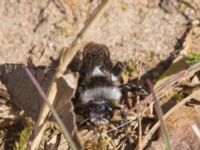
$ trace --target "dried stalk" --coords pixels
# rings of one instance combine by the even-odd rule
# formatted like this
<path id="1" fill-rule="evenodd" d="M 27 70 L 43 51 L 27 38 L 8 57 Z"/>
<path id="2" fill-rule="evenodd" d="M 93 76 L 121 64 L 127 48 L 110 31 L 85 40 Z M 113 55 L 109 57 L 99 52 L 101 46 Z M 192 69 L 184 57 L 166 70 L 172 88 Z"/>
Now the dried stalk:
<path id="1" fill-rule="evenodd" d="M 143 142 L 142 139 L 142 120 L 141 115 L 139 110 L 138 113 L 138 143 L 137 148 L 138 150 L 142 150 L 141 146 Z"/>
<path id="2" fill-rule="evenodd" d="M 61 52 L 60 62 L 58 68 L 58 70 L 55 75 L 49 89 L 47 93 L 47 98 L 51 106 L 54 101 L 57 91 L 56 85 L 56 81 L 60 76 L 61 78 L 63 74 L 68 65 L 76 54 L 79 49 L 81 45 L 81 41 L 85 38 L 89 31 L 91 31 L 93 27 L 97 21 L 99 19 L 109 6 L 111 0 L 103 0 L 102 2 L 92 14 L 86 23 L 84 27 L 80 32 L 72 43 L 69 49 L 65 49 L 65 50 L 62 54 Z M 35 135 L 31 145 L 31 149 L 34 150 L 37 146 L 41 140 L 43 133 L 44 132 L 40 129 L 45 123 L 45 121 L 49 112 L 49 107 L 45 104 L 44 104 L 40 112 L 39 117 L 36 123 L 33 134 Z"/>
<path id="3" fill-rule="evenodd" d="M 179 73 L 178 73 L 167 80 L 159 86 L 154 90 L 155 94 L 157 95 L 161 93 L 166 91 L 166 89 L 171 88 L 176 84 L 177 84 L 183 81 L 192 77 L 196 72 L 200 71 L 200 63 L 198 63 L 192 66 L 187 69 L 184 70 Z M 153 101 L 153 94 L 149 94 L 147 97 L 134 107 L 130 110 L 133 111 L 134 111 L 138 109 L 138 107 L 142 106 L 148 103 Z"/>
<path id="4" fill-rule="evenodd" d="M 137 111 L 138 117 L 137 115 L 138 125 L 138 143 L 136 147 L 137 150 L 142 150 L 141 146 L 142 144 L 142 116 L 140 108 L 140 106 Z M 137 103 L 139 103 L 139 97 L 137 97 Z"/>
<path id="5" fill-rule="evenodd" d="M 171 146 L 169 138 L 169 136 L 166 126 L 164 122 L 162 109 L 160 105 L 156 95 L 155 94 L 152 83 L 148 80 L 147 82 L 153 96 L 153 99 L 155 103 L 155 107 L 156 113 L 160 122 L 162 136 L 165 144 L 165 149 L 167 150 L 171 150 Z"/>

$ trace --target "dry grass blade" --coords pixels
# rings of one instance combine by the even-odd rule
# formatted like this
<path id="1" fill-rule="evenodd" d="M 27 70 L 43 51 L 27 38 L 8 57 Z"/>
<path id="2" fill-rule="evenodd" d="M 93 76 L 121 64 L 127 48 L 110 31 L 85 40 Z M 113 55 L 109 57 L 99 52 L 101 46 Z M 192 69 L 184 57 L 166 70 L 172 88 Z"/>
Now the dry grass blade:
<path id="1" fill-rule="evenodd" d="M 138 149 L 138 150 L 142 150 L 141 146 L 142 144 L 142 119 L 139 111 L 138 114 L 139 112 L 138 117 L 138 128 L 139 132 L 138 141 L 138 147 L 137 145 Z"/>
<path id="2" fill-rule="evenodd" d="M 103 0 L 102 2 L 97 8 L 91 16 L 86 23 L 84 27 L 77 36 L 75 40 L 72 43 L 69 49 L 67 49 L 61 54 L 59 67 L 57 72 L 48 91 L 48 92 L 47 96 L 50 104 L 52 104 L 53 103 L 57 92 L 56 83 L 56 79 L 57 79 L 62 76 L 62 75 L 66 68 L 73 58 L 77 52 L 79 48 L 81 43 L 79 42 L 85 38 L 87 34 L 92 28 L 95 24 L 97 20 L 105 11 L 108 7 L 111 1 L 112 0 Z M 38 142 L 42 138 L 43 132 L 40 128 L 44 123 L 49 112 L 49 106 L 48 108 L 46 104 L 44 104 L 40 112 L 39 117 L 37 122 L 33 133 L 36 135 L 41 135 L 33 137 L 33 139 L 31 149 L 35 149 L 39 144 L 36 140 L 36 138 Z"/>
<path id="3" fill-rule="evenodd" d="M 29 77 L 42 97 L 43 99 L 50 109 L 52 114 L 58 123 L 65 137 L 68 141 L 70 145 L 70 146 L 73 150 L 77 150 L 77 148 L 70 135 L 69 134 L 69 133 L 65 127 L 63 123 L 55 110 L 49 102 L 45 93 L 42 88 L 36 80 L 28 68 L 24 67 L 24 68 L 26 71 Z"/>
<path id="4" fill-rule="evenodd" d="M 180 102 L 171 109 L 163 116 L 163 120 L 165 120 L 173 113 L 183 105 L 191 99 L 196 97 L 200 97 L 200 89 L 198 90 L 197 90 L 187 97 Z M 152 136 L 156 131 L 159 127 L 160 125 L 160 121 L 158 121 L 152 128 L 143 140 L 143 144 L 142 148 L 144 148 L 147 144 L 149 140 L 150 140 Z"/>
<path id="5" fill-rule="evenodd" d="M 186 69 L 175 75 L 171 77 L 163 83 L 156 88 L 155 89 L 154 91 L 157 96 L 160 93 L 165 92 L 166 89 L 170 87 L 172 88 L 173 85 L 179 83 L 192 77 L 196 72 L 200 71 L 200 63 L 196 63 L 198 64 L 193 65 L 187 69 Z M 130 110 L 134 111 L 140 106 L 147 104 L 147 103 L 152 101 L 153 97 L 152 93 L 151 95 L 150 93 L 147 97 L 134 107 Z"/>
<path id="6" fill-rule="evenodd" d="M 169 139 L 169 135 L 167 131 L 166 127 L 164 123 L 163 114 L 161 107 L 157 98 L 153 89 L 153 87 L 152 83 L 148 80 L 147 82 L 153 96 L 154 101 L 155 103 L 155 107 L 156 113 L 160 122 L 161 130 L 161 131 L 163 138 L 166 148 L 166 150 L 171 150 L 170 140 Z"/>
<path id="7" fill-rule="evenodd" d="M 140 107 L 139 107 L 137 112 L 138 116 L 137 115 L 138 125 L 138 143 L 136 147 L 136 149 L 141 150 L 143 149 L 141 148 L 142 142 L 142 116 L 140 111 Z M 139 96 L 137 102 L 139 103 Z"/>

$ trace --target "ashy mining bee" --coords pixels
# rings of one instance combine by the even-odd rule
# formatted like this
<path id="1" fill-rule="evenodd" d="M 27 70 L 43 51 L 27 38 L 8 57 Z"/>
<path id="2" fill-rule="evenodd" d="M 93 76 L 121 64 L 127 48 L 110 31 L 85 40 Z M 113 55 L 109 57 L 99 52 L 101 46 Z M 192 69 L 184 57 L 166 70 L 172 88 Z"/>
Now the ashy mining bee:
<path id="1" fill-rule="evenodd" d="M 119 79 L 121 78 L 121 74 L 123 71 L 123 64 L 119 61 L 113 68 L 113 64 L 110 58 L 110 54 L 108 49 L 105 45 L 93 43 L 88 43 L 90 44 L 86 45 L 83 51 L 83 57 L 82 64 L 80 68 L 80 77 L 78 90 L 77 94 L 80 101 L 87 109 L 87 114 L 89 117 L 90 122 L 96 125 L 103 125 L 108 124 L 113 116 L 116 109 L 119 109 L 119 106 L 114 105 L 115 102 L 119 102 L 122 97 L 122 92 L 120 89 Z M 123 115 L 123 110 L 122 113 Z"/>

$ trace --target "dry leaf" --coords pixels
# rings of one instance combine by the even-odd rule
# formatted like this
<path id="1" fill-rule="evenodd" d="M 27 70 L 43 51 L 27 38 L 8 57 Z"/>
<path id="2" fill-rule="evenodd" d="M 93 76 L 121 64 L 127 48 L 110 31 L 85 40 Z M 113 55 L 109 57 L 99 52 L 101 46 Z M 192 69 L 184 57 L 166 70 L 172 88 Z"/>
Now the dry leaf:
<path id="1" fill-rule="evenodd" d="M 41 107 L 44 102 L 36 89 L 34 85 L 24 70 L 23 65 L 15 64 L 8 64 L 4 65 L 0 65 L 0 79 L 6 86 L 11 96 L 11 101 L 15 103 L 19 107 L 28 115 L 32 117 L 32 119 L 36 121 L 38 117 Z M 70 73 L 61 78 L 57 80 L 57 85 L 58 93 L 57 93 L 54 105 L 55 109 L 68 130 L 74 139 L 74 140 L 78 147 L 81 145 L 78 137 L 76 123 L 76 117 L 75 117 L 73 105 L 71 101 L 76 89 L 78 81 L 78 74 L 74 73 Z M 32 67 L 28 67 L 29 69 L 40 84 L 45 92 L 46 92 L 52 80 L 53 76 L 55 72 L 54 70 L 48 70 L 44 67 L 37 67 L 39 68 Z M 53 117 L 50 117 L 50 120 L 54 121 Z"/>
<path id="2" fill-rule="evenodd" d="M 182 106 L 182 107 L 172 114 L 166 121 L 166 126 L 169 132 L 172 149 L 180 150 L 187 149 L 199 149 L 200 147 L 200 145 L 196 136 L 192 130 L 191 125 L 194 123 L 198 123 L 196 124 L 200 125 L 200 120 L 199 122 L 200 115 L 196 110 L 190 107 Z M 165 149 L 162 138 L 161 137 L 156 141 L 152 142 L 151 148 L 156 149 Z"/>
<path id="3" fill-rule="evenodd" d="M 78 80 L 78 74 L 68 74 L 61 78 L 57 81 L 57 86 L 58 92 L 55 99 L 55 103 L 54 106 L 59 115 L 61 119 L 65 125 L 70 134 L 73 138 L 77 146 L 80 147 L 81 145 L 79 141 L 80 141 L 77 133 L 76 118 L 75 114 L 74 113 L 74 109 L 71 99 L 75 93 L 75 90 L 77 86 Z M 70 79 L 71 78 L 70 86 L 66 83 L 69 81 L 68 78 Z M 53 119 L 54 121 L 54 118 L 53 117 L 49 118 L 52 120 Z M 74 89 L 72 88 L 71 87 L 74 87 Z"/>
<path id="4" fill-rule="evenodd" d="M 11 100 L 27 114 L 33 118 L 33 120 L 36 120 L 38 116 L 40 108 L 42 105 L 43 101 L 37 90 L 36 90 L 34 85 L 26 73 L 22 65 L 14 64 L 7 64 L 5 65 L 1 65 L 0 68 L 0 79 L 7 88 L 11 96 Z M 31 67 L 28 69 L 30 69 L 32 73 L 41 85 L 45 92 L 46 90 L 47 92 L 47 88 L 53 76 L 54 71 L 50 71 L 47 75 L 45 68 L 35 68 Z"/>

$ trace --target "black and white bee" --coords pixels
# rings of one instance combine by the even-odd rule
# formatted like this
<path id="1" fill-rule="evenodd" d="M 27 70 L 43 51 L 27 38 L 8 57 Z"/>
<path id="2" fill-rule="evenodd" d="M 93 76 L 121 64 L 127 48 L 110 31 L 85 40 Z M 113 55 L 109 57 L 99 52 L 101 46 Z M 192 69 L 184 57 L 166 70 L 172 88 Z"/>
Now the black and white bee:
<path id="1" fill-rule="evenodd" d="M 113 116 L 116 109 L 120 110 L 121 114 L 122 120 L 126 121 L 126 116 L 123 110 L 125 106 L 119 104 L 122 98 L 125 91 L 139 91 L 137 86 L 130 84 L 124 85 L 120 82 L 122 73 L 124 69 L 124 65 L 119 61 L 114 67 L 110 58 L 110 54 L 108 49 L 104 44 L 89 43 L 84 47 L 83 54 L 82 63 L 79 70 L 80 75 L 79 84 L 77 92 L 76 97 L 79 101 L 87 110 L 87 117 L 89 117 L 90 122 L 96 125 L 105 125 L 109 123 Z"/>
<path id="2" fill-rule="evenodd" d="M 108 49 L 105 45 L 93 43 L 88 43 L 90 44 L 86 45 L 83 51 L 83 57 L 82 64 L 80 68 L 80 76 L 78 92 L 78 98 L 80 102 L 84 105 L 87 110 L 90 122 L 96 125 L 104 125 L 109 123 L 114 114 L 116 107 L 114 104 L 115 102 L 119 102 L 122 97 L 122 92 L 119 87 L 120 83 L 119 81 L 124 68 L 122 63 L 118 62 L 113 68 L 113 64 L 110 58 L 110 54 Z"/>

